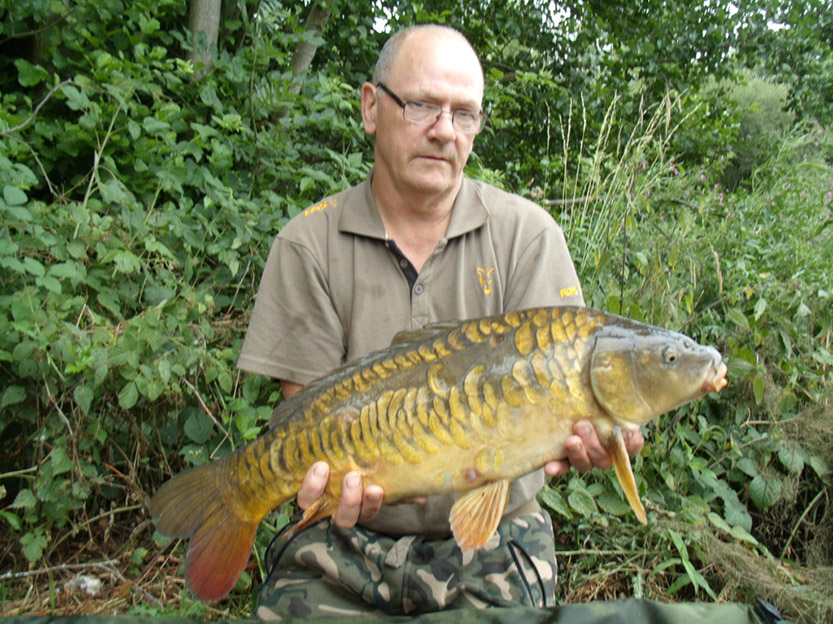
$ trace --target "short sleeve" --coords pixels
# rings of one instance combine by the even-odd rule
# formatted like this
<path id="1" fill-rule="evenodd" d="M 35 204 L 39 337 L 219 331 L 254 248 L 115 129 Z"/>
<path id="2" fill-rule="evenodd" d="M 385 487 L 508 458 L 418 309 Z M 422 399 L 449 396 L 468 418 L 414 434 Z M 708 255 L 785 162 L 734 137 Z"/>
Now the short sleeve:
<path id="1" fill-rule="evenodd" d="M 512 275 L 508 278 L 504 301 L 504 310 L 519 310 L 542 306 L 585 306 L 581 286 L 562 229 L 550 217 L 548 226 L 543 228 L 520 253 Z"/>
<path id="2" fill-rule="evenodd" d="M 247 371 L 302 384 L 306 384 L 343 363 L 346 341 L 344 329 L 333 304 L 325 270 L 303 244 L 278 236 L 273 243 L 261 280 L 250 322 L 238 361 L 238 367 Z"/>

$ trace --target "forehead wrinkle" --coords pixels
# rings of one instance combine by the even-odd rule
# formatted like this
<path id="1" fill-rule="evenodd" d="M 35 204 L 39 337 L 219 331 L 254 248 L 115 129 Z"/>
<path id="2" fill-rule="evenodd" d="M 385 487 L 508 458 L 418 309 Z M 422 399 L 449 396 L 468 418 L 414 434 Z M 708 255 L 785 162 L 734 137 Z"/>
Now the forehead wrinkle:
<path id="1" fill-rule="evenodd" d="M 415 32 L 405 40 L 391 64 L 391 75 L 388 83 L 400 96 L 409 100 L 420 99 L 427 101 L 440 101 L 469 106 L 480 107 L 484 88 L 482 72 L 476 54 L 467 44 L 454 37 L 433 35 L 429 32 Z M 456 59 L 452 64 L 447 63 L 449 58 Z"/>

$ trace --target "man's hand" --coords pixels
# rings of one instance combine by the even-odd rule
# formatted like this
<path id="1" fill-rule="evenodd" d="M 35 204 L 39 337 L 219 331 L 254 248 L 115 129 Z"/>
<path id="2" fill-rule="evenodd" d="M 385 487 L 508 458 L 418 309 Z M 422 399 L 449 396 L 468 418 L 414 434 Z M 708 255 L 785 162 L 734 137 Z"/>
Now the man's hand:
<path id="1" fill-rule="evenodd" d="M 363 490 L 361 474 L 354 471 L 346 474 L 342 482 L 341 498 L 337 509 L 333 516 L 334 523 L 341 528 L 350 528 L 359 523 L 366 523 L 373 519 L 378 513 L 382 505 L 383 491 L 378 485 L 371 485 Z M 299 507 L 304 511 L 323 495 L 329 478 L 329 465 L 324 462 L 317 462 L 310 467 L 306 474 L 296 498 Z"/>
<path id="2" fill-rule="evenodd" d="M 564 448 L 567 455 L 566 459 L 549 462 L 545 467 L 545 471 L 548 476 L 560 476 L 568 472 L 571 466 L 576 468 L 580 473 L 595 467 L 606 469 L 612 465 L 612 460 L 609 454 L 601 442 L 595 429 L 588 420 L 579 420 L 574 424 L 573 433 L 564 443 Z M 623 435 L 629 456 L 633 457 L 641 451 L 644 445 L 644 439 L 640 432 L 631 432 L 623 430 Z"/>

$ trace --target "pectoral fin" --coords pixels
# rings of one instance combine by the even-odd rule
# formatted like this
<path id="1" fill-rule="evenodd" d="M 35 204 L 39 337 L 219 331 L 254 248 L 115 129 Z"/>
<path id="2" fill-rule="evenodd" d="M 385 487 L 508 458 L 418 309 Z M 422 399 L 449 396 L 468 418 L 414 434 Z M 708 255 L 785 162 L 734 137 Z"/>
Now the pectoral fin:
<path id="1" fill-rule="evenodd" d="M 300 521 L 286 533 L 287 537 L 317 522 L 334 514 L 338 507 L 338 500 L 330 496 L 326 491 L 325 494 L 314 502 L 311 506 L 306 509 Z"/>
<path id="2" fill-rule="evenodd" d="M 647 519 L 645 510 L 639 498 L 637 487 L 623 436 L 620 428 L 618 426 L 613 428 L 612 434 L 607 446 L 607 449 L 612 458 L 616 474 L 620 484 L 630 505 L 636 514 L 642 524 L 647 524 Z"/>
<path id="3" fill-rule="evenodd" d="M 483 486 L 464 493 L 457 499 L 450 512 L 450 523 L 454 537 L 461 548 L 471 548 L 476 550 L 482 548 L 497 529 L 509 498 L 510 485 L 508 480 L 500 480 Z"/>

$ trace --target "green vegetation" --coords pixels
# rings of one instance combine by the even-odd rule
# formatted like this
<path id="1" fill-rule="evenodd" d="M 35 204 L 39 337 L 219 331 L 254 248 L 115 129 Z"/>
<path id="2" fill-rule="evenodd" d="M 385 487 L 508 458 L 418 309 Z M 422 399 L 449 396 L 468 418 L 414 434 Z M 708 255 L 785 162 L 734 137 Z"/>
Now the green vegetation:
<path id="1" fill-rule="evenodd" d="M 695 8 L 648 1 L 631 10 L 600 3 L 560 3 L 560 18 L 548 2 L 464 1 L 452 13 L 437 3 L 324 4 L 322 33 L 305 32 L 312 17 L 304 3 L 241 0 L 223 5 L 218 41 L 206 68 L 186 60 L 203 39 L 188 32 L 185 3 L 107 0 L 31 1 L 0 9 L 0 601 L 2 613 L 120 612 L 209 616 L 246 616 L 261 575 L 262 551 L 290 510 L 279 510 L 259 533 L 252 565 L 229 601 L 209 608 L 187 597 L 178 569 L 183 547 L 158 541 L 144 507 L 148 496 L 172 473 L 217 456 L 257 436 L 280 397 L 276 384 L 237 372 L 234 366 L 265 257 L 275 234 L 290 217 L 366 175 L 372 155 L 360 122 L 357 97 L 388 27 L 442 20 L 465 31 L 482 55 L 487 77 L 486 108 L 495 121 L 476 142 L 469 173 L 547 205 L 566 230 L 589 304 L 682 331 L 721 349 L 730 365 L 730 388 L 659 420 L 634 466 L 651 523 L 637 526 L 609 473 L 571 475 L 541 494 L 558 527 L 561 570 L 558 599 L 571 602 L 634 595 L 663 600 L 771 600 L 795 621 L 815 622 L 833 618 L 833 489 L 829 470 L 833 447 L 833 407 L 830 384 L 833 289 L 833 167 L 830 12 L 811 3 L 761 3 L 733 14 L 728 3 L 702 2 Z M 106 589 L 96 598 L 62 589 L 76 572 L 103 579 Z M 305 45 L 316 52 L 311 67 L 297 66 L 295 53 Z M 768 21 L 790 25 L 775 32 Z"/>

